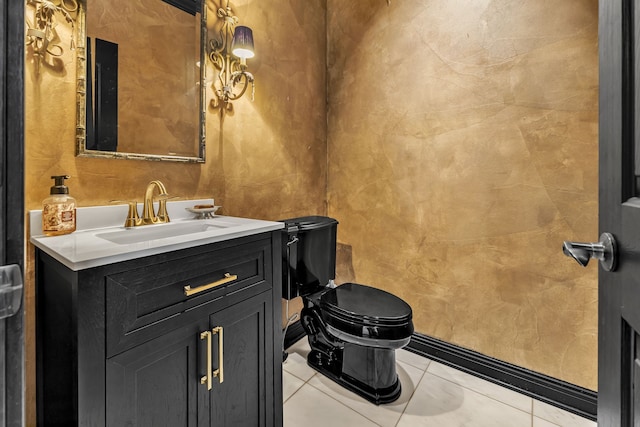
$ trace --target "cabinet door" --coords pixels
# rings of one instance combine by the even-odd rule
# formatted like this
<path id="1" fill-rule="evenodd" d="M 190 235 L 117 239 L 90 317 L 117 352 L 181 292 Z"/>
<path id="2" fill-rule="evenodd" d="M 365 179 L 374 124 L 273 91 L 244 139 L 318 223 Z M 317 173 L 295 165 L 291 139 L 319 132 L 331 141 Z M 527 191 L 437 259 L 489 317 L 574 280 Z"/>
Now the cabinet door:
<path id="1" fill-rule="evenodd" d="M 108 359 L 106 364 L 107 388 L 107 427 L 136 427 L 257 426 L 274 426 L 273 388 L 274 390 L 273 336 L 266 333 L 273 327 L 271 293 L 265 292 L 217 312 L 204 319 L 147 342 Z M 207 384 L 201 384 L 201 378 L 206 377 L 208 356 L 213 370 L 221 373 L 212 378 L 212 389 L 208 391 Z M 214 331 L 210 340 L 202 337 L 204 331 Z"/>
<path id="2" fill-rule="evenodd" d="M 206 317 L 202 321 L 193 323 L 108 359 L 106 363 L 107 391 L 106 396 L 107 416 L 107 426 L 112 427 L 170 427 L 196 427 L 200 425 L 207 425 L 209 414 L 200 410 L 207 399 L 207 387 L 200 384 L 200 377 L 206 373 L 206 366 L 201 362 L 206 360 L 207 340 L 200 338 L 200 332 L 208 330 L 208 323 Z"/>
<path id="3" fill-rule="evenodd" d="M 225 426 L 229 427 L 248 426 L 274 426 L 274 408 L 273 387 L 274 383 L 273 360 L 273 337 L 265 331 L 271 331 L 273 326 L 271 292 L 266 292 L 211 315 L 209 320 L 212 329 L 222 327 L 222 351 L 220 352 L 219 334 L 214 335 L 212 346 L 213 369 L 220 369 L 223 374 L 223 382 L 215 378 L 208 400 L 210 415 L 210 426 Z M 219 357 L 222 352 L 222 363 Z"/>

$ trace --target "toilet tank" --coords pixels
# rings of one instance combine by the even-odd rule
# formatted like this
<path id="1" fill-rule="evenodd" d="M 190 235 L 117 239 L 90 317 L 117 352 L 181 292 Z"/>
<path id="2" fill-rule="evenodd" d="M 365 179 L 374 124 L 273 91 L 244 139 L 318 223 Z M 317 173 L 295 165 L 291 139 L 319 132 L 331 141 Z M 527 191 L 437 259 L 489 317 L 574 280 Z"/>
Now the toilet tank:
<path id="1" fill-rule="evenodd" d="M 335 278 L 336 258 L 336 241 L 338 221 L 330 217 L 318 216 L 307 216 L 282 220 L 285 224 L 284 230 L 282 251 L 283 269 L 282 294 L 284 299 L 290 299 L 300 296 L 305 296 L 319 291 Z"/>

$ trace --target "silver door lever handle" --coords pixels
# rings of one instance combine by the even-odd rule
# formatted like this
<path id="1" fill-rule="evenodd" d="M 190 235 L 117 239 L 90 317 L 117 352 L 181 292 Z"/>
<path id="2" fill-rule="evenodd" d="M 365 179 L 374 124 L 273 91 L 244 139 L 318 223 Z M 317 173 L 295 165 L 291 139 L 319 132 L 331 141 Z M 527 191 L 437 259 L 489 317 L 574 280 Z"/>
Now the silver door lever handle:
<path id="1" fill-rule="evenodd" d="M 611 271 L 615 270 L 617 261 L 617 248 L 615 239 L 611 233 L 603 233 L 600 237 L 600 241 L 596 243 L 585 243 L 564 241 L 563 246 L 563 253 L 575 259 L 581 266 L 586 267 L 591 258 L 595 258 L 599 260 L 603 268 L 607 271 Z"/>

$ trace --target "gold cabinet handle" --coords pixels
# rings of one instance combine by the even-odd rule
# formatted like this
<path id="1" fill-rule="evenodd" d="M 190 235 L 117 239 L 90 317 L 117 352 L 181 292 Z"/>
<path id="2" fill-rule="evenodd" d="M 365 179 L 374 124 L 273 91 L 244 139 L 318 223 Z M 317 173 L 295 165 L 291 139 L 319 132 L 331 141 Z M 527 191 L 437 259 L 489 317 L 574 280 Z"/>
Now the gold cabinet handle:
<path id="1" fill-rule="evenodd" d="M 212 389 L 212 362 L 211 345 L 212 331 L 205 331 L 200 333 L 200 340 L 206 339 L 207 341 L 207 374 L 200 378 L 201 384 L 207 384 L 207 389 L 210 390 Z"/>
<path id="2" fill-rule="evenodd" d="M 224 363 L 223 361 L 224 357 L 223 340 L 223 329 L 222 325 L 217 327 L 213 328 L 211 332 L 213 335 L 218 334 L 218 369 L 213 372 L 213 377 L 217 377 L 219 379 L 219 383 L 223 383 L 224 379 Z"/>
<path id="3" fill-rule="evenodd" d="M 186 296 L 190 296 L 207 290 L 227 283 L 237 280 L 238 276 L 236 275 L 232 275 L 229 273 L 225 273 L 224 278 L 215 282 L 192 289 L 190 285 L 184 286 L 184 292 Z"/>

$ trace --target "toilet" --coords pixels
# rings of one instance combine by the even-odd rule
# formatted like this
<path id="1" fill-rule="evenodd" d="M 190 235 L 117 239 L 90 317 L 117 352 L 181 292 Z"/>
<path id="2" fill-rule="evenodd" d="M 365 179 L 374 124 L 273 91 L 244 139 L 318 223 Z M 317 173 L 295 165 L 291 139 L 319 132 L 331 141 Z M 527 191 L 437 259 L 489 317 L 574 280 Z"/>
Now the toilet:
<path id="1" fill-rule="evenodd" d="M 285 223 L 282 249 L 283 269 L 283 297 L 288 300 L 300 296 L 304 305 L 300 315 L 302 325 L 308 337 L 311 350 L 306 361 L 311 367 L 337 383 L 376 404 L 393 402 L 401 395 L 401 385 L 396 371 L 395 350 L 407 346 L 414 330 L 411 307 L 403 300 L 392 294 L 376 288 L 356 283 L 346 283 L 336 287 L 334 283 L 336 260 L 336 240 L 338 220 L 320 215 L 281 220 Z"/>

